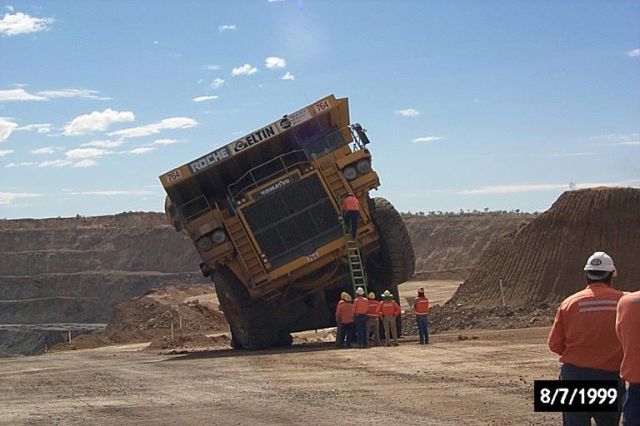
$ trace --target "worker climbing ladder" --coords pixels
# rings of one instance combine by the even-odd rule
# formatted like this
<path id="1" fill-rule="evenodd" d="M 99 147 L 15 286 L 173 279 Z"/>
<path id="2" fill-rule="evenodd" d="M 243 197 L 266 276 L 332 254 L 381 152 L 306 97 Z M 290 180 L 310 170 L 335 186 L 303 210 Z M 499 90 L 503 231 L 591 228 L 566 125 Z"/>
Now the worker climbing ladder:
<path id="1" fill-rule="evenodd" d="M 348 230 L 342 217 L 340 219 L 343 232 L 343 237 L 345 241 L 345 253 L 348 261 L 351 280 L 354 295 L 357 288 L 362 287 L 366 295 L 367 291 L 367 285 L 366 276 L 359 245 L 357 238 L 352 237 Z"/>

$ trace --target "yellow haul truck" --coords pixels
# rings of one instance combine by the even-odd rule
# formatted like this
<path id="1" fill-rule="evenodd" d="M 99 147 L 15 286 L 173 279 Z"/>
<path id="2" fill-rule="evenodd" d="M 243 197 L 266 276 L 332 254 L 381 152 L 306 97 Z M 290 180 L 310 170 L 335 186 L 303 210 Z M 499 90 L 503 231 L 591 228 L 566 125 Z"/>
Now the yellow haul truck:
<path id="1" fill-rule="evenodd" d="M 160 176 L 160 180 L 168 195 L 165 205 L 166 216 L 174 227 L 191 238 L 202 259 L 200 266 L 203 274 L 212 278 L 223 311 L 229 323 L 234 347 L 252 349 L 291 344 L 290 332 L 335 326 L 334 312 L 340 292 L 346 290 L 352 293 L 353 273 L 349 263 L 347 244 L 350 238 L 344 234 L 340 219 L 343 198 L 352 191 L 360 200 L 360 218 L 357 231 L 357 244 L 366 274 L 368 289 L 377 293 L 389 288 L 398 299 L 397 285 L 413 275 L 415 258 L 407 230 L 399 214 L 389 202 L 381 198 L 370 198 L 369 192 L 379 186 L 378 174 L 372 169 L 367 135 L 359 124 L 350 125 L 348 99 L 330 95 L 249 134 Z"/>

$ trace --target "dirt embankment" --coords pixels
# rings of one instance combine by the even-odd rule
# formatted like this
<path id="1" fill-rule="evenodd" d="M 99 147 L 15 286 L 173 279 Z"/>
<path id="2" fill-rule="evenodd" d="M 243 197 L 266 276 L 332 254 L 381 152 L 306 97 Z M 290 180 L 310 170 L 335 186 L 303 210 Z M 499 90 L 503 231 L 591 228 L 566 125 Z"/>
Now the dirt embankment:
<path id="1" fill-rule="evenodd" d="M 566 296 L 585 287 L 583 268 L 586 260 L 595 251 L 605 251 L 613 257 L 619 272 L 618 277 L 614 279 L 614 287 L 624 290 L 635 290 L 639 288 L 640 262 L 640 189 L 624 188 L 615 189 L 598 188 L 564 192 L 550 209 L 529 223 L 492 242 L 482 255 L 470 276 L 460 287 L 454 296 L 451 303 L 474 306 L 492 307 L 502 305 L 500 285 L 502 281 L 505 303 L 512 306 L 528 306 L 544 303 L 556 303 Z"/>
<path id="2" fill-rule="evenodd" d="M 468 276 L 483 251 L 489 244 L 492 239 L 510 232 L 522 224 L 529 223 L 535 216 L 531 214 L 499 214 L 487 213 L 474 215 L 469 214 L 440 216 L 436 215 L 408 217 L 404 219 L 410 235 L 416 256 L 416 275 L 422 279 L 464 279 Z"/>

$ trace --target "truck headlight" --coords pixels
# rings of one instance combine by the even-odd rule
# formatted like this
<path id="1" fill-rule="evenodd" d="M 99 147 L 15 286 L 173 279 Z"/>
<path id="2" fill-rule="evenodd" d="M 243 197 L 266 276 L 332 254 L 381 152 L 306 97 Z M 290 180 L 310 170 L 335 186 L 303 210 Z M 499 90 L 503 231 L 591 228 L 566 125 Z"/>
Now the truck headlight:
<path id="1" fill-rule="evenodd" d="M 211 239 L 217 244 L 221 244 L 225 242 L 226 240 L 226 235 L 225 231 L 221 228 L 217 228 L 219 229 L 214 230 L 212 234 Z"/>
<path id="2" fill-rule="evenodd" d="M 351 181 L 357 177 L 357 172 L 356 168 L 352 166 L 348 166 L 343 169 L 343 173 L 347 180 Z"/>
<path id="3" fill-rule="evenodd" d="M 362 174 L 365 174 L 371 171 L 371 165 L 368 159 L 362 159 L 357 162 L 356 167 L 358 172 Z"/>
<path id="4" fill-rule="evenodd" d="M 199 251 L 206 251 L 210 250 L 213 246 L 213 242 L 211 238 L 208 236 L 203 236 L 196 241 L 196 245 Z"/>

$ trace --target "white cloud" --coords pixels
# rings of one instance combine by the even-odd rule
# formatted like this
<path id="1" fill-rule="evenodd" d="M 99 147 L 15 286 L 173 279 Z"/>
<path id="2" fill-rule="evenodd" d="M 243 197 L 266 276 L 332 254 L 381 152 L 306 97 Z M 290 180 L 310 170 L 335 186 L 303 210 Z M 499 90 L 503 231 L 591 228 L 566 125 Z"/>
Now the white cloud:
<path id="1" fill-rule="evenodd" d="M 409 108 L 407 109 L 400 110 L 394 111 L 398 114 L 405 117 L 415 117 L 421 114 L 420 113 L 418 110 L 411 108 Z"/>
<path id="2" fill-rule="evenodd" d="M 64 135 L 82 135 L 94 132 L 105 131 L 112 124 L 118 122 L 129 122 L 134 121 L 135 117 L 133 113 L 129 111 L 116 111 L 108 108 L 101 112 L 94 111 L 89 114 L 81 115 L 75 118 L 64 127 Z"/>
<path id="3" fill-rule="evenodd" d="M 289 72 L 287 72 L 283 75 L 282 80 L 295 80 L 295 76 L 291 73 Z"/>
<path id="4" fill-rule="evenodd" d="M 218 27 L 218 31 L 221 32 L 230 31 L 234 31 L 238 28 L 237 27 L 236 25 L 228 25 L 224 24 L 226 25 L 221 25 Z"/>
<path id="5" fill-rule="evenodd" d="M 16 131 L 37 131 L 37 133 L 41 134 L 45 134 L 50 133 L 52 125 L 52 124 L 48 123 L 44 123 L 42 124 L 33 124 L 20 127 L 17 128 Z"/>
<path id="6" fill-rule="evenodd" d="M 588 139 L 591 140 L 613 146 L 636 145 L 640 145 L 640 133 L 632 133 L 628 134 L 606 134 L 593 136 Z"/>
<path id="7" fill-rule="evenodd" d="M 8 5 L 4 7 L 6 8 L 6 9 L 13 13 L 14 11 L 14 7 L 12 5 Z"/>
<path id="8" fill-rule="evenodd" d="M 284 68 L 286 67 L 286 63 L 285 59 L 273 56 L 265 58 L 265 66 L 270 69 Z"/>
<path id="9" fill-rule="evenodd" d="M 169 145 L 178 143 L 181 141 L 174 139 L 158 139 L 151 143 L 150 145 L 157 145 L 155 146 L 162 145 Z"/>
<path id="10" fill-rule="evenodd" d="M 141 196 L 146 196 L 153 195 L 153 192 L 144 190 L 102 190 L 100 191 L 89 191 L 75 192 L 71 192 L 72 195 L 93 196 L 118 196 L 122 195 Z"/>
<path id="11" fill-rule="evenodd" d="M 286 0 L 266 0 L 270 3 L 274 3 L 283 2 Z"/>
<path id="12" fill-rule="evenodd" d="M 633 57 L 640 57 L 640 48 L 636 49 L 634 49 L 626 52 L 625 54 L 628 56 Z"/>
<path id="13" fill-rule="evenodd" d="M 56 149 L 55 147 L 45 147 L 36 149 L 30 151 L 31 154 L 51 154 L 55 153 Z"/>
<path id="14" fill-rule="evenodd" d="M 67 88 L 69 89 L 51 90 L 37 92 L 37 95 L 44 97 L 48 99 L 55 98 L 83 98 L 103 100 L 109 100 L 112 98 L 97 96 L 100 92 L 95 90 L 83 89 Z"/>
<path id="15" fill-rule="evenodd" d="M 251 75 L 259 71 L 258 70 L 257 68 L 252 66 L 249 64 L 245 64 L 242 66 L 233 68 L 231 75 L 234 76 L 247 75 Z"/>
<path id="16" fill-rule="evenodd" d="M 26 167 L 31 166 L 39 164 L 35 162 L 21 162 L 19 163 L 10 163 L 5 166 L 7 168 L 22 167 Z"/>
<path id="17" fill-rule="evenodd" d="M 218 98 L 219 97 L 214 95 L 212 96 L 202 96 L 196 97 L 191 100 L 194 102 L 202 102 L 212 100 L 214 100 Z"/>
<path id="18" fill-rule="evenodd" d="M 595 153 L 589 152 L 579 152 L 575 153 L 560 153 L 552 154 L 548 155 L 549 158 L 570 157 L 577 157 L 593 155 Z"/>
<path id="19" fill-rule="evenodd" d="M 467 195 L 490 194 L 506 194 L 527 192 L 550 191 L 563 191 L 571 189 L 570 184 L 517 184 L 515 185 L 504 185 L 486 186 L 478 188 L 459 191 L 455 192 L 456 194 Z M 638 181 L 628 181 L 626 182 L 585 183 L 577 184 L 576 183 L 575 188 L 580 189 L 596 187 L 622 187 L 629 186 Z"/>
<path id="20" fill-rule="evenodd" d="M 102 148 L 112 148 L 117 147 L 123 144 L 124 142 L 123 140 L 119 140 L 113 141 L 109 140 L 105 140 L 103 141 L 91 141 L 87 143 L 81 144 L 81 146 L 88 146 Z"/>
<path id="21" fill-rule="evenodd" d="M 156 149 L 152 147 L 140 147 L 127 151 L 122 151 L 121 154 L 122 154 L 143 155 L 152 151 Z"/>
<path id="22" fill-rule="evenodd" d="M 430 143 L 440 141 L 446 139 L 444 137 L 436 136 L 426 136 L 422 137 L 418 137 L 411 142 L 418 143 Z"/>
<path id="23" fill-rule="evenodd" d="M 112 135 L 128 138 L 141 137 L 159 133 L 163 130 L 172 129 L 190 128 L 198 125 L 198 122 L 194 119 L 186 117 L 173 117 L 171 118 L 164 119 L 159 122 L 137 127 L 125 129 L 110 133 Z"/>
<path id="24" fill-rule="evenodd" d="M 212 81 L 211 86 L 212 89 L 217 89 L 223 85 L 225 81 L 225 80 L 220 78 L 216 78 Z"/>
<path id="25" fill-rule="evenodd" d="M 0 150 L 0 158 L 8 155 L 14 152 L 13 150 Z"/>
<path id="26" fill-rule="evenodd" d="M 44 161 L 38 164 L 39 169 L 40 168 L 49 167 L 57 167 L 55 168 L 65 167 L 72 164 L 74 162 L 67 160 L 58 159 L 56 160 L 50 160 Z"/>
<path id="27" fill-rule="evenodd" d="M 8 139 L 9 137 L 18 126 L 18 125 L 9 118 L 4 117 L 0 117 L 0 143 Z"/>
<path id="28" fill-rule="evenodd" d="M 97 165 L 97 162 L 94 160 L 88 159 L 84 159 L 80 161 L 72 165 L 74 166 L 71 167 L 76 168 L 84 168 L 93 166 Z"/>
<path id="29" fill-rule="evenodd" d="M 89 158 L 99 158 L 103 157 L 112 153 L 112 152 L 104 149 L 96 148 L 78 148 L 67 151 L 65 154 L 66 157 L 71 160 L 77 160 Z"/>
<path id="30" fill-rule="evenodd" d="M 0 192 L 0 205 L 8 205 L 19 199 L 23 199 L 40 197 L 43 194 L 33 193 L 26 193 L 4 192 Z"/>
<path id="31" fill-rule="evenodd" d="M 202 68 L 206 70 L 219 70 L 221 66 L 213 64 L 208 64 L 210 65 L 203 65 Z"/>
<path id="32" fill-rule="evenodd" d="M 29 93 L 22 88 L 16 88 L 18 89 L 0 90 L 0 102 L 17 101 L 44 101 L 48 99 L 44 96 L 40 96 Z"/>
<path id="33" fill-rule="evenodd" d="M 54 21 L 54 18 L 36 18 L 20 12 L 13 14 L 5 14 L 2 20 L 0 20 L 0 34 L 8 36 L 13 36 L 21 34 L 25 34 L 47 30 Z"/>

